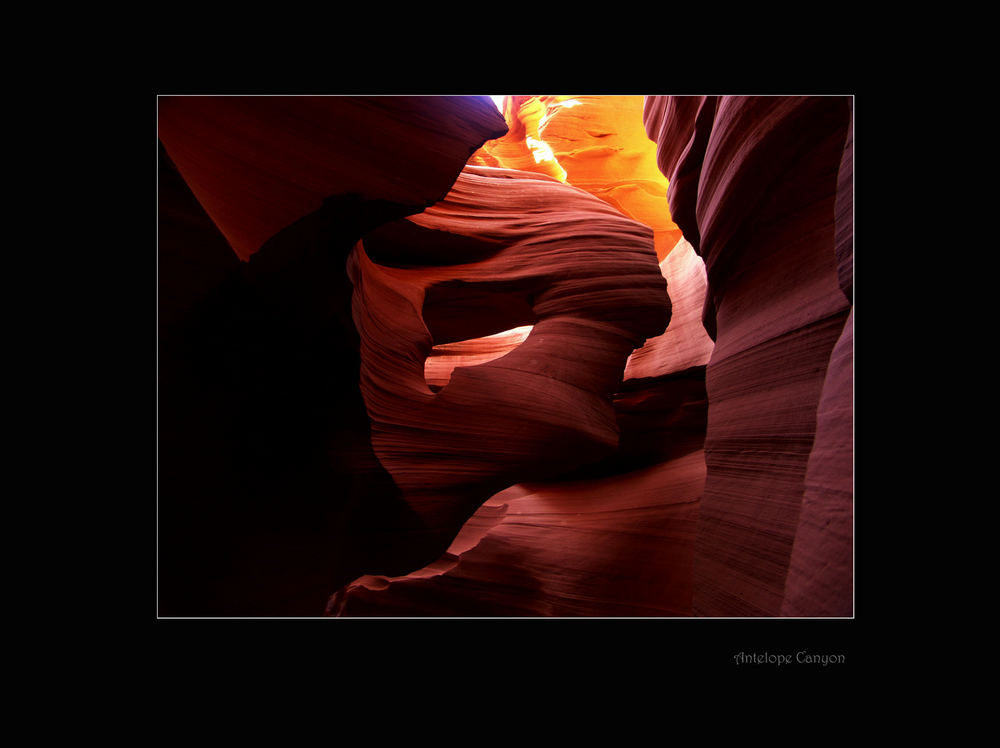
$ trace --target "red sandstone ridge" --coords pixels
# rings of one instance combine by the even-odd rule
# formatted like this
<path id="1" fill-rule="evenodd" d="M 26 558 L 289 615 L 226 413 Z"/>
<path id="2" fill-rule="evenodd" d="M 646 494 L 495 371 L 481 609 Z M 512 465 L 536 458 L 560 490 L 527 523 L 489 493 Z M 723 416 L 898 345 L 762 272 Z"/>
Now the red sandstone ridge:
<path id="1" fill-rule="evenodd" d="M 850 179 L 851 99 L 843 97 L 649 97 L 645 110 L 645 127 L 657 145 L 659 166 L 670 182 L 668 194 L 673 217 L 705 262 L 709 282 L 704 321 L 717 343 L 706 373 L 709 404 L 706 442 L 707 477 L 699 521 L 694 566 L 694 612 L 706 616 L 849 616 L 853 614 L 852 359 Z"/>

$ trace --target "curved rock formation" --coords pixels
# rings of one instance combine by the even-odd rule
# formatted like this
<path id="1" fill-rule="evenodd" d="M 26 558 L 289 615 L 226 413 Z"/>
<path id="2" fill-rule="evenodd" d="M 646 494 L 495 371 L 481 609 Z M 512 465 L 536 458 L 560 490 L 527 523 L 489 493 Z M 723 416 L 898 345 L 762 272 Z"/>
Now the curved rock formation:
<path id="1" fill-rule="evenodd" d="M 617 447 L 618 433 L 612 401 L 628 356 L 648 338 L 662 333 L 669 319 L 670 305 L 653 251 L 652 232 L 587 193 L 541 175 L 505 169 L 468 166 L 445 199 L 407 221 L 424 228 L 429 245 L 441 231 L 479 242 L 478 256 L 467 264 L 420 266 L 421 245 L 394 248 L 386 231 L 356 247 L 349 268 L 355 286 L 354 319 L 361 336 L 361 386 L 372 425 L 372 447 L 426 530 L 426 564 L 444 552 L 465 521 L 493 494 L 517 482 L 558 474 L 603 457 Z M 522 343 L 498 360 L 454 370 L 447 385 L 437 393 L 426 386 L 425 363 L 433 347 L 530 323 L 533 327 Z M 373 242 L 379 254 L 409 259 L 406 266 L 392 267 L 373 263 L 364 249 Z"/>
<path id="2" fill-rule="evenodd" d="M 619 436 L 615 451 L 573 475 L 551 481 L 521 483 L 491 497 L 475 513 L 443 556 L 419 571 L 400 577 L 362 576 L 330 600 L 330 615 L 349 616 L 686 616 L 691 614 L 693 551 L 698 508 L 705 475 L 703 443 L 707 405 L 703 370 L 713 347 L 700 325 L 700 311 L 705 289 L 704 264 L 688 245 L 682 242 L 659 266 L 674 304 L 668 329 L 631 354 L 624 382 L 619 382 L 612 402 Z"/>
<path id="3" fill-rule="evenodd" d="M 849 185 L 850 99 L 843 97 L 723 97 L 650 97 L 643 116 L 650 136 L 657 144 L 659 166 L 670 182 L 668 193 L 673 218 L 705 261 L 709 288 L 703 319 L 716 344 L 707 372 L 709 411 L 705 446 L 708 472 L 699 522 L 694 569 L 694 613 L 708 616 L 851 615 L 852 580 L 846 552 L 851 543 L 852 489 L 850 422 L 850 302 L 840 285 L 850 275 Z M 793 544 L 799 561 L 790 575 Z M 836 520 L 828 532 L 824 527 L 831 516 Z"/>

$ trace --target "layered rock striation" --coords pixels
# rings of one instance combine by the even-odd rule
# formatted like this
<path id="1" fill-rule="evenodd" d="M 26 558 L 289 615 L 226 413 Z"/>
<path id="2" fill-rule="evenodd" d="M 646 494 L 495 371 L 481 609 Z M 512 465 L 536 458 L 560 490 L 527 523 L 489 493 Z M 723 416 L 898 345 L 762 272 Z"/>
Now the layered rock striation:
<path id="1" fill-rule="evenodd" d="M 708 424 L 705 445 L 707 473 L 694 558 L 694 613 L 705 616 L 852 615 L 853 590 L 852 351 L 851 99 L 843 97 L 649 97 L 643 118 L 650 137 L 657 143 L 659 167 L 670 181 L 668 192 L 672 216 L 706 264 L 708 287 L 703 319 L 716 344 L 707 368 Z"/>

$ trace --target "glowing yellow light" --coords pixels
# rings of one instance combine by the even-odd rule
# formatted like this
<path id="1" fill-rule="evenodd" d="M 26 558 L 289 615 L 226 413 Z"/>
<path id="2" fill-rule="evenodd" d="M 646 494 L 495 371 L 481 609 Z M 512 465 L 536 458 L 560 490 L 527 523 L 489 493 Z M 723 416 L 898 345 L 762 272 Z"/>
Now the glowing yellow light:
<path id="1" fill-rule="evenodd" d="M 539 163 L 543 161 L 556 161 L 555 156 L 550 146 L 543 141 L 528 136 L 525 141 L 528 147 L 532 152 L 535 162 Z"/>

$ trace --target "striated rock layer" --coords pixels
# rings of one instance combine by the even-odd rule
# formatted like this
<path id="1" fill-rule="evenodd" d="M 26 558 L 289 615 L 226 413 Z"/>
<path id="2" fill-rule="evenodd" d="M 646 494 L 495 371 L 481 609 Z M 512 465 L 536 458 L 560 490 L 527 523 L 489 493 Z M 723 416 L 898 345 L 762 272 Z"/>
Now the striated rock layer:
<path id="1" fill-rule="evenodd" d="M 657 145 L 659 167 L 670 181 L 668 194 L 673 218 L 705 262 L 709 287 L 702 319 L 717 343 L 707 369 L 708 425 L 705 445 L 707 472 L 694 559 L 693 611 L 706 616 L 852 615 L 852 576 L 849 560 L 852 531 L 853 483 L 850 440 L 851 298 L 841 287 L 850 276 L 849 179 L 850 99 L 839 97 L 723 97 L 649 97 L 644 116 L 647 132 Z"/>
<path id="2" fill-rule="evenodd" d="M 361 337 L 361 387 L 372 424 L 372 446 L 425 530 L 424 564 L 442 554 L 465 522 L 488 497 L 514 483 L 556 475 L 597 460 L 616 450 L 618 431 L 612 399 L 629 355 L 647 339 L 664 332 L 671 308 L 655 258 L 651 231 L 589 194 L 539 174 L 468 165 L 444 200 L 399 225 L 371 233 L 356 247 L 348 269 L 355 287 L 354 318 Z M 433 347 L 527 325 L 533 326 L 524 341 L 499 359 L 453 370 L 444 389 L 432 391 L 425 380 L 426 361 Z M 427 250 L 438 251 L 442 233 L 466 237 L 466 264 L 427 264 Z M 368 249 L 377 257 L 393 259 L 395 266 L 373 262 Z"/>
<path id="3" fill-rule="evenodd" d="M 781 614 L 788 616 L 850 616 L 853 610 L 853 488 L 850 479 L 853 469 L 853 308 L 834 348 L 818 406 L 816 434 L 806 473 L 802 507 L 789 565 Z"/>
<path id="4" fill-rule="evenodd" d="M 832 353 L 817 413 L 817 431 L 807 470 L 804 496 L 786 584 L 782 615 L 845 616 L 853 610 L 853 482 L 853 308 Z M 846 298 L 853 302 L 853 107 L 847 138 L 840 165 L 835 210 L 835 244 L 839 284 Z"/>

